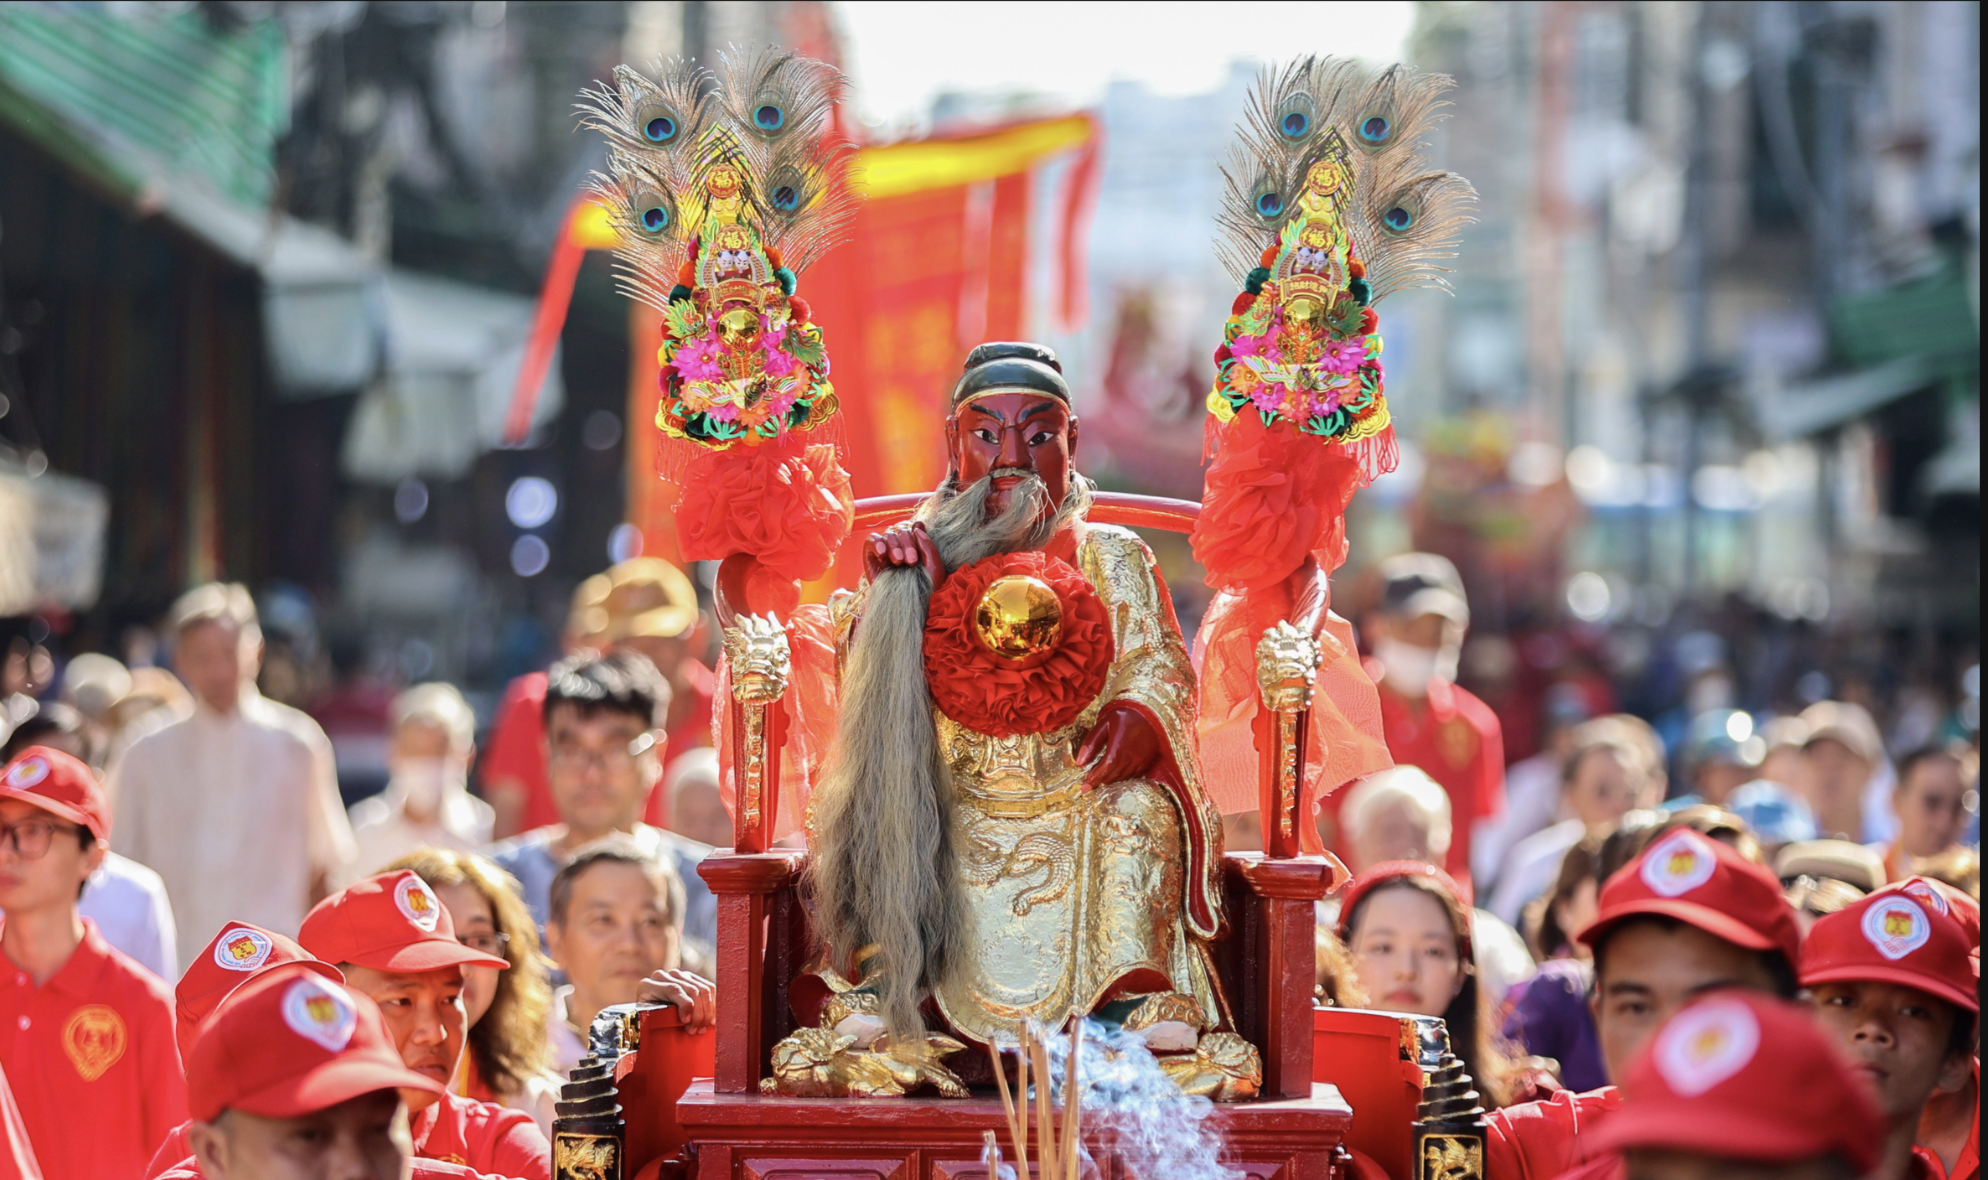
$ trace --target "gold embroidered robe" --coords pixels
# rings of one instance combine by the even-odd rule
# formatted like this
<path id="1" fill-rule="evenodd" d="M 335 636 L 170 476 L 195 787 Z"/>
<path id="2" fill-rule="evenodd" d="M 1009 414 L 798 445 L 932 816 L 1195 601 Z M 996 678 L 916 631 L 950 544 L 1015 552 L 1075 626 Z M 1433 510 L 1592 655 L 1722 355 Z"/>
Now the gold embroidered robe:
<path id="1" fill-rule="evenodd" d="M 1220 820 L 1201 787 L 1194 743 L 1194 675 L 1177 622 L 1156 576 L 1153 555 L 1134 532 L 1113 526 L 1082 525 L 1077 566 L 1102 598 L 1111 618 L 1116 653 L 1105 687 L 1073 724 L 1050 732 L 999 738 L 968 729 L 935 710 L 941 751 L 949 766 L 955 806 L 953 836 L 963 888 L 975 918 L 971 959 L 938 989 L 937 1000 L 952 1028 L 977 1040 L 1013 1040 L 1019 1020 L 1030 1017 L 1054 1027 L 1073 1014 L 1088 1014 L 1113 995 L 1173 991 L 1192 996 L 1202 1008 L 1204 1030 L 1227 1022 L 1204 944 L 1218 930 L 1220 907 Z M 1154 774 L 1085 791 L 1075 752 L 1107 704 L 1121 701 L 1141 706 L 1160 726 L 1166 749 Z M 845 640 L 861 595 L 837 603 Z"/>

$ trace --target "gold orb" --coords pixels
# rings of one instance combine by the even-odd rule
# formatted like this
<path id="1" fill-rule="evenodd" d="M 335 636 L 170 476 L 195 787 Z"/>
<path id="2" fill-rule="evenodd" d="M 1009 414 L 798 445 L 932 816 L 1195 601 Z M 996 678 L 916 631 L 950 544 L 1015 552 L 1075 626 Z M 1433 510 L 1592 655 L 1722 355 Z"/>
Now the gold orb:
<path id="1" fill-rule="evenodd" d="M 756 342 L 760 328 L 759 316 L 752 308 L 740 307 L 725 311 L 719 318 L 720 334 L 726 345 L 736 351 L 742 351 L 749 348 Z"/>
<path id="2" fill-rule="evenodd" d="M 1325 308 L 1322 300 L 1309 296 L 1300 296 L 1289 301 L 1284 308 L 1286 324 L 1313 330 L 1323 326 L 1325 315 Z"/>
<path id="3" fill-rule="evenodd" d="M 1023 660 L 1052 651 L 1059 641 L 1063 614 L 1060 600 L 1048 584 L 1034 577 L 1016 574 L 998 578 L 987 587 L 976 607 L 975 622 L 979 641 L 997 657 L 1009 660 Z"/>

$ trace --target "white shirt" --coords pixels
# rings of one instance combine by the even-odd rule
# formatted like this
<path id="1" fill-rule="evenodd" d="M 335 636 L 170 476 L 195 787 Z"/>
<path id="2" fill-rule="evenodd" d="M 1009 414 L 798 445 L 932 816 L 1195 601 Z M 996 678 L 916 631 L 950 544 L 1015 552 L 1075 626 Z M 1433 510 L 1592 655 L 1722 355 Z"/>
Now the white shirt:
<path id="1" fill-rule="evenodd" d="M 78 905 L 79 916 L 93 919 L 107 942 L 154 973 L 169 986 L 176 983 L 176 927 L 164 882 L 155 871 L 113 852 L 107 854 L 99 868 L 88 879 Z"/>
<path id="2" fill-rule="evenodd" d="M 1578 819 L 1570 818 L 1521 840 L 1512 850 L 1507 867 L 1493 895 L 1488 909 L 1506 923 L 1516 926 L 1527 904 L 1554 887 L 1564 856 L 1584 838 L 1587 827 Z"/>
<path id="3" fill-rule="evenodd" d="M 119 803 L 114 843 L 123 854 L 153 868 L 164 881 L 177 927 L 178 964 L 189 963 L 227 921 L 244 921 L 294 937 L 309 906 L 314 881 L 337 882 L 354 854 L 351 830 L 339 797 L 330 743 L 316 723 L 303 713 L 261 697 L 251 687 L 234 713 L 222 715 L 200 703 L 192 714 L 136 741 L 113 771 Z"/>
<path id="4" fill-rule="evenodd" d="M 1505 773 L 1506 807 L 1502 815 L 1481 823 L 1473 834 L 1471 852 L 1473 877 L 1489 891 L 1498 878 L 1507 853 L 1521 841 L 1552 824 L 1559 806 L 1562 775 L 1561 762 L 1550 753 L 1544 751 L 1510 766 Z"/>
<path id="5" fill-rule="evenodd" d="M 587 1053 L 588 1047 L 584 1038 L 570 1027 L 568 1020 L 568 1004 L 574 990 L 571 984 L 555 989 L 552 1006 L 547 1018 L 547 1043 L 553 1071 L 562 1078 L 570 1077 L 571 1071 Z"/>
<path id="6" fill-rule="evenodd" d="M 385 867 L 422 848 L 436 848 L 475 853 L 491 842 L 495 811 L 458 782 L 444 791 L 435 819 L 417 822 L 405 813 L 406 786 L 398 780 L 392 780 L 383 793 L 357 802 L 349 812 L 356 852 L 347 873 L 348 881 L 383 871 Z"/>

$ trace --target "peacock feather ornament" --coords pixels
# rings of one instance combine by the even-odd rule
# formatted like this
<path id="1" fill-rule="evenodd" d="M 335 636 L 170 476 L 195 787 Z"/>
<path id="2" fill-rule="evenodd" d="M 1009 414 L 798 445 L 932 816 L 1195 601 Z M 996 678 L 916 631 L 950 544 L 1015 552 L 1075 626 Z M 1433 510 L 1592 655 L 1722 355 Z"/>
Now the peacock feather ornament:
<path id="1" fill-rule="evenodd" d="M 856 204 L 843 181 L 851 148 L 829 130 L 837 73 L 828 65 L 788 52 L 722 54 L 715 74 L 680 59 L 659 64 L 648 74 L 619 65 L 612 80 L 584 93 L 583 122 L 608 138 L 607 173 L 594 176 L 593 195 L 609 212 L 620 239 L 616 265 L 623 292 L 663 312 L 665 335 L 658 355 L 662 376 L 656 426 L 676 447 L 665 446 L 662 475 L 673 483 L 699 455 L 758 445 L 829 425 L 838 411 L 822 337 L 806 301 L 796 296 L 797 275 L 839 241 Z"/>
<path id="2" fill-rule="evenodd" d="M 1429 168 L 1421 143 L 1438 117 L 1449 79 L 1399 66 L 1377 68 L 1346 59 L 1308 57 L 1262 75 L 1252 93 L 1247 118 L 1223 168 L 1227 186 L 1218 219 L 1222 260 L 1243 288 L 1226 323 L 1208 406 L 1218 424 L 1254 412 L 1267 429 L 1281 423 L 1355 455 L 1365 479 L 1392 469 L 1396 455 L 1385 394 L 1375 302 L 1393 291 L 1419 286 L 1447 287 L 1439 261 L 1451 258 L 1476 193 L 1464 177 Z"/>

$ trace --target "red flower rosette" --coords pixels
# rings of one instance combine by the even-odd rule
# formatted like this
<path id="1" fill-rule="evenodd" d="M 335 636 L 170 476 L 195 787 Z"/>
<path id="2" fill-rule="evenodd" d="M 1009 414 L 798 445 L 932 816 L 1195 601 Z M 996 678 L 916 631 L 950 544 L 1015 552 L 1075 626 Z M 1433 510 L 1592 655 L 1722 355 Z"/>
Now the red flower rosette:
<path id="1" fill-rule="evenodd" d="M 681 556 L 685 561 L 718 561 L 737 553 L 751 554 L 774 579 L 808 581 L 825 575 L 854 524 L 849 476 L 838 461 L 834 448 L 791 435 L 780 440 L 719 452 L 705 452 L 688 466 L 682 484 L 684 492 L 675 514 Z"/>
<path id="2" fill-rule="evenodd" d="M 1256 412 L 1246 409 L 1224 426 L 1209 421 L 1219 448 L 1206 472 L 1201 512 L 1190 538 L 1194 555 L 1205 568 L 1209 586 L 1232 592 L 1266 589 L 1285 580 L 1303 564 L 1306 555 L 1316 551 L 1328 572 L 1345 559 L 1344 514 L 1355 490 L 1366 480 L 1358 459 L 1338 445 L 1327 445 L 1284 424 L 1265 428 Z"/>
<path id="3" fill-rule="evenodd" d="M 998 737 L 1053 731 L 1074 721 L 1104 687 L 1116 650 L 1106 607 L 1086 578 L 1069 564 L 1034 550 L 991 557 L 954 571 L 930 599 L 923 646 L 925 665 L 934 701 L 951 720 L 978 732 Z M 1061 607 L 1061 628 L 1054 646 L 1046 655 L 1020 660 L 1003 659 L 981 642 L 975 614 L 985 593 L 996 580 L 1013 575 L 1031 577 L 1049 586 Z"/>

